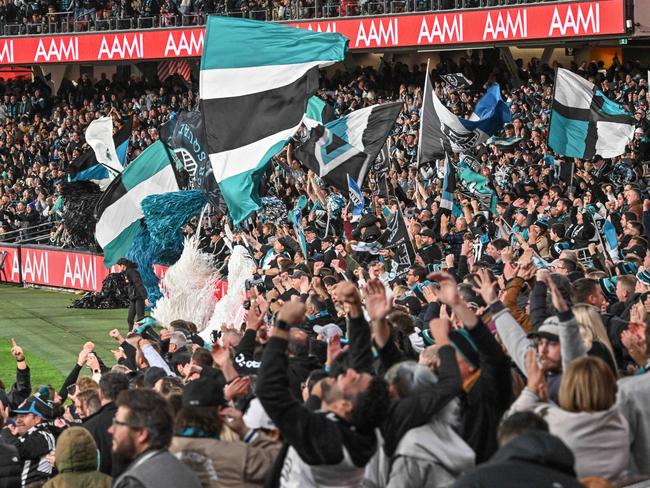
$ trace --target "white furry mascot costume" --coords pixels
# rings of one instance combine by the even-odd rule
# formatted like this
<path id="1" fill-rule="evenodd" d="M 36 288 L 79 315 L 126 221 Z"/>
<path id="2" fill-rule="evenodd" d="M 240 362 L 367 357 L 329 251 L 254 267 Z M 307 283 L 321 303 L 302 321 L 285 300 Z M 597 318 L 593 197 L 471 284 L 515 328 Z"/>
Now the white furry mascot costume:
<path id="1" fill-rule="evenodd" d="M 197 237 L 185 238 L 183 251 L 178 261 L 170 267 L 161 282 L 163 297 L 159 299 L 151 315 L 166 328 L 172 320 L 182 319 L 194 323 L 199 331 L 205 329 L 212 315 L 215 306 L 214 289 L 217 276 L 213 256 L 199 251 Z"/>
<path id="2" fill-rule="evenodd" d="M 236 245 L 233 250 L 228 263 L 228 285 L 227 294 L 221 298 L 214 308 L 214 312 L 207 327 L 199 334 L 206 342 L 212 342 L 211 333 L 216 330 L 220 330 L 222 324 L 235 324 L 236 327 L 243 318 L 244 311 L 242 306 L 245 300 L 246 295 L 245 284 L 247 280 L 252 278 L 255 264 L 248 251 L 244 246 Z"/>

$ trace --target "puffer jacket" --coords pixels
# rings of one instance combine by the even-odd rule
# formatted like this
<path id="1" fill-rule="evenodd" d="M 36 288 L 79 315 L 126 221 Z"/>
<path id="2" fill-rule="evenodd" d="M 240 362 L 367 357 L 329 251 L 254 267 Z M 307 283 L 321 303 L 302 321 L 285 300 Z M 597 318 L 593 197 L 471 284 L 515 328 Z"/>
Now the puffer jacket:
<path id="1" fill-rule="evenodd" d="M 19 457 L 18 450 L 13 446 L 0 441 L 0 488 L 15 488 L 20 486 L 20 479 L 22 468 L 22 464 Z"/>
<path id="2" fill-rule="evenodd" d="M 87 430 L 81 427 L 70 427 L 61 434 L 56 445 L 56 455 L 55 464 L 59 474 L 45 484 L 43 488 L 111 488 L 111 478 L 98 471 L 98 459 L 97 448 L 93 438 Z"/>

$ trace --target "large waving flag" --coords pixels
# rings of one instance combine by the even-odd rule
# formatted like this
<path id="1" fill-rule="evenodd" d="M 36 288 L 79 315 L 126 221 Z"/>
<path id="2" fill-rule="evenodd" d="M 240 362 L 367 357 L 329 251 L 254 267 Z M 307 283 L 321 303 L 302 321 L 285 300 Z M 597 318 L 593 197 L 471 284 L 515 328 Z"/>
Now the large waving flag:
<path id="1" fill-rule="evenodd" d="M 120 173 L 122 170 L 122 165 L 120 164 L 116 146 L 113 139 L 113 121 L 111 116 L 106 116 L 92 121 L 87 128 L 85 134 L 86 143 L 93 149 L 98 162 L 106 167 L 115 173 Z"/>
<path id="2" fill-rule="evenodd" d="M 307 110 L 303 122 L 310 129 L 322 124 L 326 124 L 336 118 L 333 108 L 326 102 L 317 96 L 312 96 L 308 101 Z"/>
<path id="3" fill-rule="evenodd" d="M 151 195 L 162 194 L 179 190 L 176 174 L 166 149 L 161 141 L 157 141 L 146 149 L 119 174 L 105 191 L 95 210 L 97 221 L 95 235 L 97 241 L 104 251 L 104 261 L 107 266 L 112 266 L 120 258 L 125 256 L 130 244 L 139 231 L 141 226 L 140 220 L 144 215 L 140 204 L 144 198 Z"/>
<path id="4" fill-rule="evenodd" d="M 445 155 L 444 164 L 444 174 L 441 192 L 441 197 L 440 208 L 449 210 L 450 212 L 453 208 L 454 198 L 454 194 L 456 190 L 456 178 L 455 169 L 449 159 L 448 155 Z"/>
<path id="5" fill-rule="evenodd" d="M 215 178 L 220 187 L 232 218 L 237 224 L 260 208 L 258 189 L 261 178 L 270 159 L 281 150 L 301 125 L 307 106 L 307 100 L 317 91 L 319 78 L 318 69 L 343 60 L 347 47 L 347 39 L 338 33 L 321 33 L 265 22 L 216 16 L 209 16 L 207 23 L 200 72 L 200 102 L 206 128 L 207 148 Z"/>
<path id="6" fill-rule="evenodd" d="M 370 167 L 375 161 L 386 141 L 388 134 L 392 129 L 402 106 L 399 102 L 371 106 L 358 110 L 324 125 L 313 128 L 307 141 L 294 152 L 295 157 L 321 177 L 327 183 L 344 192 L 348 189 L 347 178 L 349 174 L 361 187 Z"/>
<path id="7" fill-rule="evenodd" d="M 558 68 L 555 84 L 548 141 L 550 147 L 556 152 L 565 156 L 591 160 L 596 154 L 607 159 L 624 153 L 627 145 L 634 136 L 635 122 L 633 116 L 622 107 L 608 98 L 590 82 L 569 70 Z"/>
<path id="8" fill-rule="evenodd" d="M 90 148 L 73 161 L 67 170 L 69 174 L 69 181 L 92 181 L 98 184 L 104 190 L 112 180 L 116 173 L 110 173 L 106 166 L 98 162 L 94 149 Z M 118 161 L 122 168 L 125 164 L 128 151 L 129 142 L 132 131 L 132 118 L 129 118 L 125 123 L 122 128 L 113 135 L 113 144 Z"/>
<path id="9" fill-rule="evenodd" d="M 475 172 L 467 166 L 460 168 L 459 178 L 462 184 L 462 188 L 461 192 L 470 198 L 473 198 L 477 200 L 481 209 L 492 213 L 496 213 L 497 196 L 493 189 L 487 185 L 487 177 Z"/>
<path id="10" fill-rule="evenodd" d="M 445 137 L 449 142 L 453 151 L 457 153 L 470 152 L 477 145 L 482 143 L 501 130 L 504 124 L 511 121 L 511 115 L 508 107 L 501 97 L 499 85 L 495 83 L 490 86 L 485 94 L 477 103 L 469 120 L 453 114 L 438 98 L 427 75 L 425 82 L 421 125 L 419 162 L 428 162 L 444 157 L 444 149 L 441 142 L 441 137 Z"/>

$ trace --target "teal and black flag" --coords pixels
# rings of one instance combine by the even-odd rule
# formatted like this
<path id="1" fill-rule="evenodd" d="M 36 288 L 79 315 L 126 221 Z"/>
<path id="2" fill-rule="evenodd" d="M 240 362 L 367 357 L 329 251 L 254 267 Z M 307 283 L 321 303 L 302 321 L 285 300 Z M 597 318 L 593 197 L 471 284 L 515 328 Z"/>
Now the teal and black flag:
<path id="1" fill-rule="evenodd" d="M 348 39 L 338 33 L 320 33 L 272 23 L 218 16 L 208 16 L 200 70 L 200 107 L 206 131 L 206 150 L 216 179 L 234 222 L 238 224 L 260 208 L 259 186 L 271 158 L 282 150 L 303 123 L 309 98 L 317 92 L 319 80 L 319 69 L 343 60 L 348 44 Z"/>
<path id="2" fill-rule="evenodd" d="M 107 167 L 98 162 L 95 152 L 92 148 L 88 148 L 85 152 L 73 160 L 67 170 L 69 175 L 69 181 L 92 181 L 103 187 L 107 186 L 110 182 L 112 178 Z M 132 118 L 129 118 L 125 123 L 122 128 L 113 135 L 113 139 L 119 163 L 124 166 L 127 157 L 129 142 L 132 131 Z"/>
<path id="3" fill-rule="evenodd" d="M 633 137 L 635 120 L 623 107 L 606 97 L 604 93 L 587 80 L 566 69 L 558 68 L 556 77 L 548 141 L 550 147 L 556 152 L 564 156 L 586 159 L 591 159 L 598 155 L 606 159 L 624 154 L 627 145 Z"/>
<path id="4" fill-rule="evenodd" d="M 372 106 L 358 110 L 326 124 L 317 126 L 313 128 L 307 141 L 294 152 L 295 157 L 317 174 L 328 184 L 342 191 L 348 191 L 347 175 L 351 176 L 361 188 L 366 174 L 382 149 L 400 111 L 402 104 L 397 102 Z"/>
<path id="5" fill-rule="evenodd" d="M 142 200 L 148 196 L 162 194 L 180 190 L 178 180 L 168 152 L 161 141 L 157 141 L 147 148 L 116 177 L 105 191 L 95 210 L 96 221 L 95 236 L 104 253 L 104 262 L 107 267 L 115 264 L 119 258 L 125 257 L 130 245 L 142 226 L 141 221 L 144 215 L 141 206 Z"/>

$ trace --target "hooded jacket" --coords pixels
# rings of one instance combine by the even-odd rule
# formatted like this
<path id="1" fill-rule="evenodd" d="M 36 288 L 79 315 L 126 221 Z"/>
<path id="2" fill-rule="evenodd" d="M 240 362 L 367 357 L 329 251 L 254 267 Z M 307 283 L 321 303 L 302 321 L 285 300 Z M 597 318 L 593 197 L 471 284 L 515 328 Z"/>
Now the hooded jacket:
<path id="1" fill-rule="evenodd" d="M 490 488 L 494 487 L 505 488 L 547 488 L 551 486 L 566 488 L 582 488 L 583 486 L 576 478 L 573 467 L 574 463 L 574 455 L 560 439 L 548 433 L 541 431 L 529 431 L 520 435 L 501 448 L 488 463 L 482 465 L 463 477 L 455 484 L 453 488 Z"/>
<path id="2" fill-rule="evenodd" d="M 617 481 L 626 475 L 630 461 L 630 439 L 628 422 L 615 405 L 608 410 L 596 412 L 571 412 L 549 403 L 544 402 L 526 388 L 512 406 L 508 414 L 520 411 L 531 411 L 539 415 L 547 421 L 551 433 L 557 436 L 572 450 L 576 458 L 576 471 L 579 477 L 599 476 L 612 481 Z"/>
<path id="3" fill-rule="evenodd" d="M 453 485 L 456 479 L 473 468 L 475 464 L 475 453 L 452 428 L 453 420 L 457 415 L 458 402 L 453 401 L 429 423 L 420 427 L 412 429 L 401 439 L 393 458 L 387 488 L 399 488 L 431 486 L 441 488 Z"/>
<path id="4" fill-rule="evenodd" d="M 99 488 L 110 488 L 112 478 L 98 471 L 98 456 L 97 447 L 90 433 L 82 427 L 70 427 L 61 434 L 56 445 L 56 457 L 55 464 L 59 474 L 47 482 L 43 487 L 48 488 L 84 488 L 88 487 Z"/>

